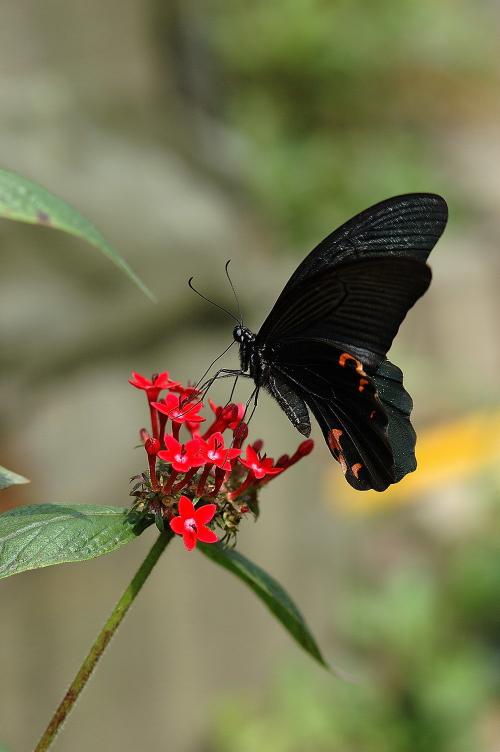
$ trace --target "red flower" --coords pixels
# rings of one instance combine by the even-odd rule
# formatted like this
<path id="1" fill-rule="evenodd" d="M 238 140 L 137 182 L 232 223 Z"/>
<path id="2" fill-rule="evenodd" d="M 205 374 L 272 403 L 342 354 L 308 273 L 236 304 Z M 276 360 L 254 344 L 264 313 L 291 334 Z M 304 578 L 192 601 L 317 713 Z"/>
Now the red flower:
<path id="1" fill-rule="evenodd" d="M 163 372 L 159 374 L 154 374 L 151 380 L 136 372 L 132 372 L 132 378 L 128 380 L 130 384 L 137 388 L 145 391 L 149 402 L 153 402 L 157 400 L 161 391 L 165 389 L 169 389 L 178 385 L 178 383 L 170 379 L 168 372 Z"/>
<path id="2" fill-rule="evenodd" d="M 184 398 L 191 399 L 201 394 L 201 391 L 194 386 L 189 384 L 185 386 L 179 383 L 174 385 L 170 389 L 171 391 L 180 394 Z"/>
<path id="3" fill-rule="evenodd" d="M 214 422 L 208 427 L 202 437 L 206 439 L 213 434 L 218 432 L 222 433 L 229 428 L 234 431 L 242 422 L 245 411 L 245 406 L 240 403 L 231 403 L 224 406 L 224 407 L 216 405 L 210 398 L 208 402 L 215 416 Z"/>
<path id="4" fill-rule="evenodd" d="M 196 413 L 202 408 L 202 402 L 186 402 L 180 395 L 170 392 L 162 402 L 154 402 L 153 405 L 159 412 L 165 415 L 174 422 L 180 424 L 188 422 L 191 424 L 203 422 L 206 419 Z"/>
<path id="5" fill-rule="evenodd" d="M 200 451 L 205 463 L 215 464 L 217 467 L 227 471 L 231 471 L 231 461 L 240 454 L 240 449 L 230 448 L 224 448 L 224 436 L 219 432 L 211 435 L 207 440 L 200 443 Z"/>
<path id="6" fill-rule="evenodd" d="M 227 427 L 233 430 L 239 425 L 243 418 L 245 411 L 245 405 L 241 403 L 230 403 L 224 406 L 224 407 L 216 405 L 210 398 L 208 401 L 211 408 L 215 415 L 215 423 L 209 428 L 209 433 L 212 433 L 218 430 L 224 431 Z"/>
<path id="7" fill-rule="evenodd" d="M 274 467 L 273 458 L 265 458 L 261 459 L 253 447 L 249 445 L 246 449 L 246 455 L 245 459 L 240 459 L 241 464 L 248 468 L 252 473 L 256 479 L 261 479 L 268 475 L 270 476 L 280 474 L 284 468 L 278 467 Z"/>
<path id="8" fill-rule="evenodd" d="M 245 405 L 242 403 L 235 403 L 236 404 L 233 406 L 233 419 L 228 425 L 228 429 L 235 430 L 241 422 L 245 413 Z M 235 405 L 236 411 L 234 408 Z"/>
<path id="9" fill-rule="evenodd" d="M 144 446 L 148 456 L 148 461 L 151 483 L 153 490 L 158 490 L 158 483 L 156 473 L 156 458 L 161 445 L 158 439 L 153 437 L 150 437 L 146 429 L 141 429 L 141 437 L 144 442 Z"/>
<path id="10" fill-rule="evenodd" d="M 146 440 L 144 445 L 146 450 L 147 454 L 151 456 L 155 456 L 157 455 L 161 445 L 158 439 L 149 437 Z"/>
<path id="11" fill-rule="evenodd" d="M 171 464 L 174 470 L 178 472 L 186 472 L 195 467 L 200 467 L 206 461 L 200 452 L 203 449 L 201 440 L 195 439 L 188 441 L 184 446 L 171 435 L 167 434 L 164 436 L 166 449 L 158 452 L 158 457 L 163 460 Z"/>
<path id="12" fill-rule="evenodd" d="M 248 431 L 248 426 L 245 422 L 241 421 L 238 425 L 233 432 L 233 446 L 237 448 L 241 448 L 242 444 L 246 439 L 248 435 L 249 429 Z"/>
<path id="13" fill-rule="evenodd" d="M 198 541 L 206 543 L 214 543 L 218 541 L 218 535 L 205 525 L 210 522 L 214 516 L 218 507 L 214 504 L 207 504 L 196 509 L 190 499 L 183 495 L 180 497 L 178 505 L 179 516 L 173 518 L 170 522 L 170 527 L 175 534 L 183 536 L 183 541 L 186 548 L 190 551 L 195 547 Z"/>
<path id="14" fill-rule="evenodd" d="M 282 467 L 283 469 L 287 469 L 304 457 L 311 453 L 314 447 L 314 442 L 312 439 L 308 439 L 300 443 L 295 453 L 291 457 L 287 454 L 283 455 L 277 460 L 276 465 L 278 467 Z"/>

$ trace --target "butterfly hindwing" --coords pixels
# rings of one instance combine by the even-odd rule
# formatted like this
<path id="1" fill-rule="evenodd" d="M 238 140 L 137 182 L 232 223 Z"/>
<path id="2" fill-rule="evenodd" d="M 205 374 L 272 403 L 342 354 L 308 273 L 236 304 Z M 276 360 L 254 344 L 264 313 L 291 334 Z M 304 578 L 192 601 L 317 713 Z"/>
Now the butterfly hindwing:
<path id="1" fill-rule="evenodd" d="M 387 417 L 378 396 L 374 382 L 365 371 L 360 361 L 350 354 L 322 342 L 305 341 L 281 350 L 280 357 L 275 360 L 274 368 L 279 368 L 283 379 L 289 382 L 290 390 L 298 394 L 314 414 L 321 428 L 330 451 L 340 464 L 347 480 L 355 488 L 362 490 L 373 488 L 383 490 L 394 481 L 394 463 L 392 451 L 387 436 Z"/>
<path id="2" fill-rule="evenodd" d="M 360 422 L 359 417 L 359 402 L 355 405 L 358 409 L 354 412 L 346 412 L 337 401 L 310 397 L 308 403 L 322 430 L 326 442 L 333 456 L 340 464 L 346 480 L 357 490 L 373 490 L 382 491 L 395 481 L 392 454 L 388 445 L 383 426 L 375 424 L 369 427 L 366 419 Z M 384 415 L 381 410 L 379 416 Z"/>
<path id="3" fill-rule="evenodd" d="M 385 359 L 379 366 L 373 377 L 380 399 L 388 418 L 388 439 L 394 456 L 395 474 L 395 482 L 401 480 L 406 474 L 415 470 L 417 465 L 415 455 L 416 433 L 410 421 L 410 417 L 413 406 L 412 398 L 404 388 L 403 383 L 403 374 L 400 369 L 389 361 Z"/>

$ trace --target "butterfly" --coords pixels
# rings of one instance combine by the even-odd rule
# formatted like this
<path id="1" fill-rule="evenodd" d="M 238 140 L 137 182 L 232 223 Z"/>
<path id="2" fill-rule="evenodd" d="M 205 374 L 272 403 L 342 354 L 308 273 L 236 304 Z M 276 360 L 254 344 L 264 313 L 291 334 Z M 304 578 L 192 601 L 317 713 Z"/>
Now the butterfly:
<path id="1" fill-rule="evenodd" d="M 306 437 L 311 432 L 310 413 L 317 419 L 331 454 L 339 463 L 348 483 L 356 489 L 382 491 L 416 468 L 415 449 L 416 435 L 410 420 L 413 402 L 403 385 L 403 372 L 385 357 L 407 312 L 429 287 L 432 274 L 425 260 L 445 229 L 448 215 L 447 203 L 436 194 L 418 193 L 393 197 L 376 204 L 357 215 L 335 230 L 310 252 L 291 276 L 266 319 L 256 334 L 240 323 L 234 328 L 233 338 L 239 344 L 240 370 L 232 372 L 252 378 L 255 384 L 255 398 L 262 387 L 274 398 L 296 429 Z"/>

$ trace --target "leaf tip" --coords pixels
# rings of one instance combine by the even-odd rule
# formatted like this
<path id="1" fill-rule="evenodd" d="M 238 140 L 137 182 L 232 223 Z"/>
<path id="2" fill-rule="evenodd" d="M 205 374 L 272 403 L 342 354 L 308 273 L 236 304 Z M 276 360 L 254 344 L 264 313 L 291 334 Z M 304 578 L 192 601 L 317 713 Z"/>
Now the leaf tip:
<path id="1" fill-rule="evenodd" d="M 14 485 L 18 485 L 30 483 L 31 481 L 25 477 L 11 471 L 1 466 L 0 467 L 0 490 L 3 490 Z"/>

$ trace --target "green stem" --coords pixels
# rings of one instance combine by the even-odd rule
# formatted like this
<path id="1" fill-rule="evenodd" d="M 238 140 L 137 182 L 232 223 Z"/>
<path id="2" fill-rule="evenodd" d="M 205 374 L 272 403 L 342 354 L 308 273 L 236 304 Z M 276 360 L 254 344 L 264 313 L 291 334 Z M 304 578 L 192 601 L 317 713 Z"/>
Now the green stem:
<path id="1" fill-rule="evenodd" d="M 50 721 L 34 752 L 44 752 L 50 747 L 63 723 L 73 707 L 95 668 L 99 660 L 121 622 L 173 535 L 169 532 L 159 536 L 133 578 L 116 605 L 94 643 L 65 695 Z"/>

